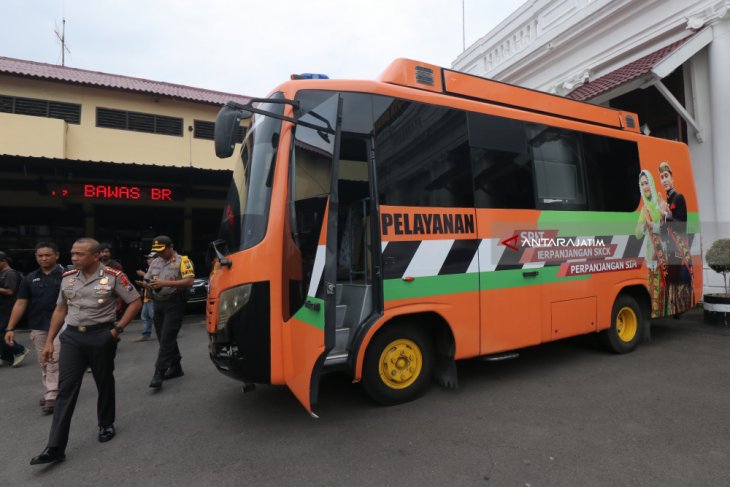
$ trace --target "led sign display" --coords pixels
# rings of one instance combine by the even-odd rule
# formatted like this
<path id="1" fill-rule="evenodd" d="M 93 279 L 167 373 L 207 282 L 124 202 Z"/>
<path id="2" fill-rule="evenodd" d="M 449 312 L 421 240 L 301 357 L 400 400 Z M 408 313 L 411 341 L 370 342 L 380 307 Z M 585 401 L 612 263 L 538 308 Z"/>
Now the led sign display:
<path id="1" fill-rule="evenodd" d="M 50 187 L 50 196 L 60 198 L 80 198 L 102 200 L 129 200 L 152 201 L 175 201 L 177 196 L 172 188 L 163 186 L 152 186 L 124 184 L 106 184 L 83 183 L 79 184 L 55 184 Z"/>

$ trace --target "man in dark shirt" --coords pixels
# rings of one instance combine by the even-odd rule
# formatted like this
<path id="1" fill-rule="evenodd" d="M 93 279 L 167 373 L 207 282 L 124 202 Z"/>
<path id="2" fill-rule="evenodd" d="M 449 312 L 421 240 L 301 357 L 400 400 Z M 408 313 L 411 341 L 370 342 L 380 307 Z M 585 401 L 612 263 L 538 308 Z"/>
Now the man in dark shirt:
<path id="1" fill-rule="evenodd" d="M 0 335 L 4 336 L 15 300 L 20 278 L 19 274 L 10 265 L 10 260 L 5 252 L 0 251 Z M 16 367 L 20 365 L 30 351 L 27 348 L 17 342 L 11 341 L 9 345 L 4 340 L 0 340 L 0 365 L 9 365 Z"/>
<path id="2" fill-rule="evenodd" d="M 53 342 L 53 360 L 45 363 L 41 361 L 43 349 L 45 345 L 51 319 L 60 290 L 61 281 L 64 270 L 58 263 L 59 251 L 55 243 L 49 242 L 41 242 L 36 245 L 35 255 L 39 268 L 26 276 L 21 282 L 5 335 L 5 342 L 10 346 L 14 340 L 14 329 L 27 310 L 27 322 L 31 332 L 30 337 L 35 347 L 42 373 L 42 380 L 45 390 L 44 396 L 40 399 L 40 405 L 43 412 L 52 414 L 58 390 L 58 358 L 60 351 L 60 342 L 58 336 Z"/>
<path id="3" fill-rule="evenodd" d="M 110 243 L 101 243 L 100 246 L 101 251 L 100 255 L 100 259 L 101 263 L 107 267 L 123 271 L 122 265 L 116 260 L 112 258 L 112 249 Z"/>

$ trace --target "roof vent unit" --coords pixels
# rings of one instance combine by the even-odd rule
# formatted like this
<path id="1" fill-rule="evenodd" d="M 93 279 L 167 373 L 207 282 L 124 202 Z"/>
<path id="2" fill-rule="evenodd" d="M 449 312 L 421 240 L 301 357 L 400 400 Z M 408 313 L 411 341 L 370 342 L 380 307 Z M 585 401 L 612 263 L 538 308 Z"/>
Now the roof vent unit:
<path id="1" fill-rule="evenodd" d="M 392 62 L 379 78 L 380 81 L 387 83 L 441 93 L 443 92 L 442 71 L 440 67 L 433 65 L 408 59 L 400 58 Z"/>
<path id="2" fill-rule="evenodd" d="M 416 78 L 416 82 L 430 86 L 434 86 L 434 73 L 433 69 L 422 66 L 415 66 Z"/>

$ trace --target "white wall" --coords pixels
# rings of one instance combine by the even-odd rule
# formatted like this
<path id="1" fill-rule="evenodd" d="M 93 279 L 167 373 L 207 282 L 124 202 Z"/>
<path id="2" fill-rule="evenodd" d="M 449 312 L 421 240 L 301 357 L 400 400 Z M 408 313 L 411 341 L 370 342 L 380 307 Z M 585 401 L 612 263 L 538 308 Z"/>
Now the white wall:
<path id="1" fill-rule="evenodd" d="M 472 45 L 451 63 L 454 69 L 530 88 L 565 95 L 583 83 L 597 79 L 629 63 L 708 26 L 712 27 L 713 39 L 709 46 L 699 51 L 683 65 L 685 81 L 685 108 L 702 128 L 702 141 L 697 140 L 691 129 L 688 143 L 694 166 L 694 173 L 699 202 L 703 237 L 703 251 L 707 250 L 715 238 L 730 237 L 730 13 L 730 0 L 533 0 L 525 3 L 507 19 Z M 705 291 L 716 292 L 722 284 L 721 276 L 705 268 Z M 620 89 L 600 98 L 599 103 L 619 94 Z M 623 90 L 637 89 L 641 80 Z"/>

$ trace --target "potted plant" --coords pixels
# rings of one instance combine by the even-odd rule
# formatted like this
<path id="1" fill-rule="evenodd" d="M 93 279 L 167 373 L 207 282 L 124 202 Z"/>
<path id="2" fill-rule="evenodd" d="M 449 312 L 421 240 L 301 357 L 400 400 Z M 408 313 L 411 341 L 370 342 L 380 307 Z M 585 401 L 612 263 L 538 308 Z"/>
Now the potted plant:
<path id="1" fill-rule="evenodd" d="M 730 320 L 730 294 L 728 291 L 728 275 L 730 272 L 730 238 L 723 238 L 715 241 L 706 254 L 706 260 L 709 267 L 716 272 L 722 274 L 723 278 L 725 292 L 721 293 L 705 294 L 703 298 L 704 306 L 704 322 L 714 324 L 723 324 L 727 327 Z"/>

